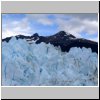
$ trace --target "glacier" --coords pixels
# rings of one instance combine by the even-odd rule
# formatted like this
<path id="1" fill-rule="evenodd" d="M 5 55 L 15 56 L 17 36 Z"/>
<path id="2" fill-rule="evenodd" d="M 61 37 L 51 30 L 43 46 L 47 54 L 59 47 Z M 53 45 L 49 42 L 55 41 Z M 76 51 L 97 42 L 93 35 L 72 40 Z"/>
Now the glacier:
<path id="1" fill-rule="evenodd" d="M 97 86 L 98 84 L 98 54 L 94 52 L 92 52 L 91 48 L 84 48 L 86 47 L 81 48 L 75 47 L 71 48 L 69 52 L 62 52 L 60 48 L 61 47 L 54 47 L 53 45 L 44 43 L 43 42 L 39 44 L 35 44 L 35 42 L 34 42 L 31 44 L 30 44 L 24 39 L 18 39 L 17 41 L 15 37 L 14 37 L 8 42 L 10 43 L 4 42 L 2 42 L 2 86 Z"/>

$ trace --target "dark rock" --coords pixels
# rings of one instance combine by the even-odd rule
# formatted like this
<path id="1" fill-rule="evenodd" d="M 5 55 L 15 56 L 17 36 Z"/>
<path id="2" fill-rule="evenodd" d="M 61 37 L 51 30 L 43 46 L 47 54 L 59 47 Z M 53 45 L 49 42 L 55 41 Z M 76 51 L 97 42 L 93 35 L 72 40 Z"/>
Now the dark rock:
<path id="1" fill-rule="evenodd" d="M 2 42 L 7 41 L 5 42 L 9 42 L 12 37 L 8 37 L 4 39 L 2 39 Z"/>
<path id="2" fill-rule="evenodd" d="M 92 50 L 92 52 L 94 52 L 98 53 L 98 43 L 96 42 L 81 38 L 77 38 L 71 34 L 67 33 L 63 31 L 61 31 L 51 36 L 39 36 L 38 33 L 33 34 L 32 36 L 28 36 L 18 35 L 17 34 L 16 39 L 30 39 L 26 41 L 31 41 L 35 40 L 36 42 L 36 44 L 38 44 L 42 42 L 47 43 L 49 43 L 55 46 L 60 46 L 62 51 L 64 52 L 67 51 L 67 53 L 70 49 L 70 48 L 74 47 L 78 47 L 83 48 L 81 47 L 91 48 Z M 7 38 L 1 40 L 4 41 L 9 42 L 12 37 L 9 37 Z"/>

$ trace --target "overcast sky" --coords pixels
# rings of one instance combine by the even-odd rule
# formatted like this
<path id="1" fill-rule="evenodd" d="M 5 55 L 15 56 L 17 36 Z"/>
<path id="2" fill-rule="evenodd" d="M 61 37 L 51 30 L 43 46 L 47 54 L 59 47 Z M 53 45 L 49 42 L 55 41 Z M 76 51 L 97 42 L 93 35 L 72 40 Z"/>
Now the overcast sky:
<path id="1" fill-rule="evenodd" d="M 2 14 L 2 38 L 8 37 L 10 36 L 14 36 L 19 34 L 26 35 L 31 35 L 35 33 L 39 33 L 37 34 L 44 36 L 48 36 L 56 33 L 63 30 L 64 31 L 69 32 L 69 33 L 74 35 L 74 36 L 88 39 L 96 41 L 98 41 L 98 15 L 96 14 Z"/>

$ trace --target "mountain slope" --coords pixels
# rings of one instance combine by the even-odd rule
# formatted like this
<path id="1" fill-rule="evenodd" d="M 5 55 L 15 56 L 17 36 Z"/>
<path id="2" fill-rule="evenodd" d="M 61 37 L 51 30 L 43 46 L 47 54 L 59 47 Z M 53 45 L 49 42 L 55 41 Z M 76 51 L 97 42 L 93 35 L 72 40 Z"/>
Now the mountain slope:
<path id="1" fill-rule="evenodd" d="M 40 36 L 36 33 L 31 36 L 26 36 L 20 35 L 16 36 L 16 39 L 25 39 L 31 44 L 33 40 L 34 42 L 35 40 L 36 44 L 42 43 L 41 42 L 53 44 L 55 46 L 60 46 L 62 51 L 67 51 L 67 53 L 70 49 L 70 48 L 74 47 L 78 47 L 83 48 L 81 47 L 91 48 L 92 50 L 92 52 L 94 52 L 98 53 L 98 43 L 96 42 L 81 38 L 77 38 L 74 36 L 70 34 L 63 31 L 61 31 L 59 32 L 54 35 L 50 36 L 45 36 L 47 37 L 43 36 Z M 9 37 L 7 38 L 1 40 L 4 41 L 9 42 L 12 37 Z"/>

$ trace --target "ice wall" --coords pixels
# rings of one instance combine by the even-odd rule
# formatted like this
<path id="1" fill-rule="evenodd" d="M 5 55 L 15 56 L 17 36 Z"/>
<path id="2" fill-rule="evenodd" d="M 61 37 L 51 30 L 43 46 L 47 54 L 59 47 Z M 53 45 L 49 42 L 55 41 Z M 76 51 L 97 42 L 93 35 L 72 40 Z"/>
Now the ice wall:
<path id="1" fill-rule="evenodd" d="M 27 41 L 23 39 L 16 40 L 16 39 L 14 36 L 10 41 L 9 43 L 3 42 L 2 43 L 2 85 L 5 86 L 94 86 L 98 85 L 98 56 L 96 53 L 92 53 L 91 49 L 89 48 L 76 48 L 78 47 L 71 48 L 69 52 L 61 52 L 60 47 L 57 48 L 50 44 L 41 43 L 39 44 L 34 44 L 36 43 L 31 44 L 27 43 Z"/>

